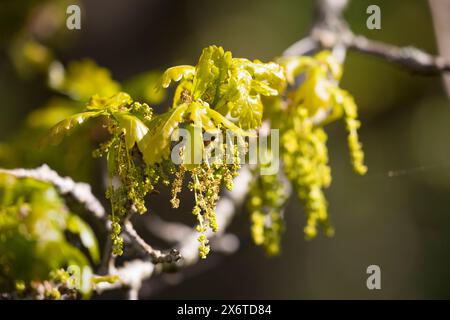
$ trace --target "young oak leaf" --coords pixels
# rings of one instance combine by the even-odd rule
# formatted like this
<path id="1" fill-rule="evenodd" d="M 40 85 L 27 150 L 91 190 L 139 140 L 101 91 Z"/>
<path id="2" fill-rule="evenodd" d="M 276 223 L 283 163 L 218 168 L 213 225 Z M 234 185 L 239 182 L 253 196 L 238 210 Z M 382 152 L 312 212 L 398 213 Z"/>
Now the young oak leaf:
<path id="1" fill-rule="evenodd" d="M 80 113 L 73 115 L 68 118 L 61 121 L 51 128 L 48 134 L 44 138 L 42 142 L 44 145 L 49 144 L 53 144 L 55 145 L 60 143 L 64 136 L 70 133 L 75 127 L 80 126 L 89 120 L 103 115 L 106 113 L 101 110 L 96 111 L 88 111 Z"/>
<path id="2" fill-rule="evenodd" d="M 247 131 L 244 130 L 237 126 L 231 121 L 218 112 L 210 108 L 206 108 L 206 113 L 218 128 L 220 126 L 232 131 L 234 133 L 241 136 L 255 137 L 255 134 L 251 132 Z"/>
<path id="3" fill-rule="evenodd" d="M 44 139 L 44 144 L 58 144 L 64 136 L 74 129 L 74 127 L 84 124 L 86 121 L 96 117 L 105 116 L 111 118 L 116 121 L 120 130 L 124 131 L 127 150 L 129 150 L 137 143 L 141 150 L 142 148 L 141 141 L 148 131 L 146 125 L 135 115 L 130 113 L 131 105 L 133 101 L 129 95 L 120 91 L 119 93 L 107 98 L 96 95 L 91 98 L 86 107 L 87 111 L 73 115 L 68 118 L 61 121 L 52 128 Z"/>
<path id="4" fill-rule="evenodd" d="M 143 154 L 144 161 L 149 165 L 158 163 L 167 158 L 170 154 L 170 146 L 172 139 L 172 133 L 183 123 L 187 124 L 192 123 L 199 128 L 209 132 L 215 132 L 221 129 L 227 129 L 240 136 L 254 136 L 254 134 L 243 130 L 218 112 L 212 109 L 208 106 L 199 102 L 193 102 L 189 104 L 186 103 L 171 109 L 167 112 L 152 119 L 148 125 L 149 131 L 143 138 L 139 148 Z"/>
<path id="5" fill-rule="evenodd" d="M 336 100 L 333 95 L 334 92 L 341 90 L 336 84 L 340 79 L 342 75 L 342 67 L 329 51 L 323 51 L 312 57 L 291 57 L 283 58 L 279 60 L 285 69 L 286 76 L 289 82 L 293 83 L 296 76 L 302 73 L 306 76 L 302 86 L 300 86 L 294 96 L 294 105 L 301 105 L 307 109 L 311 117 L 316 115 L 319 110 L 330 112 L 333 107 L 333 102 Z"/>
<path id="6" fill-rule="evenodd" d="M 260 125 L 263 111 L 261 96 L 272 96 L 277 95 L 284 90 L 286 81 L 282 67 L 275 63 L 263 63 L 256 60 L 252 62 L 250 60 L 232 57 L 231 52 L 225 50 L 221 47 L 211 46 L 204 49 L 194 70 L 193 78 L 184 78 L 177 89 L 174 99 L 174 106 L 195 101 L 204 103 L 212 109 L 217 111 L 224 116 L 231 115 L 242 129 L 255 129 Z M 171 82 L 163 79 L 181 79 L 183 77 L 169 77 L 169 73 L 173 73 L 174 68 L 169 68 L 162 80 L 167 84 Z"/>
<path id="7" fill-rule="evenodd" d="M 99 262 L 100 256 L 98 246 L 98 242 L 96 237 L 92 230 L 87 223 L 82 220 L 81 218 L 74 214 L 70 214 L 67 220 L 67 230 L 79 236 L 82 244 L 89 252 L 95 264 Z"/>
<path id="8" fill-rule="evenodd" d="M 118 93 L 108 97 L 104 97 L 97 95 L 92 96 L 86 106 L 86 110 L 104 110 L 106 109 L 112 112 L 119 111 L 133 102 L 131 98 L 128 94 L 123 92 Z"/>
<path id="9" fill-rule="evenodd" d="M 61 81 L 54 81 L 49 84 L 53 87 L 53 89 L 68 95 L 73 99 L 79 101 L 87 101 L 92 95 L 97 94 L 104 96 L 110 96 L 116 93 L 120 90 L 120 84 L 113 80 L 108 69 L 100 67 L 93 61 L 88 59 L 71 62 L 68 66 Z"/>
<path id="10" fill-rule="evenodd" d="M 171 139 L 172 132 L 179 126 L 180 122 L 182 122 L 184 114 L 189 106 L 188 104 L 184 104 L 172 109 L 167 112 L 152 119 L 148 125 L 149 131 L 142 139 L 142 147 L 141 151 L 143 154 L 143 159 L 148 165 L 158 163 L 169 156 Z"/>
<path id="11" fill-rule="evenodd" d="M 126 149 L 131 150 L 136 143 L 141 151 L 143 150 L 142 140 L 148 132 L 149 130 L 148 128 L 140 119 L 133 115 L 128 113 L 119 113 L 114 116 L 118 121 L 120 127 L 125 133 L 125 137 Z"/>
<path id="12" fill-rule="evenodd" d="M 237 119 L 239 125 L 244 129 L 254 129 L 260 126 L 263 112 L 263 108 L 261 100 L 261 96 L 276 96 L 285 89 L 285 80 L 283 69 L 278 64 L 272 63 L 264 63 L 257 61 L 252 62 L 246 59 L 242 59 L 234 58 L 231 66 L 229 70 L 229 77 L 225 83 L 220 87 L 220 99 L 215 107 L 216 110 L 223 114 L 228 114 Z"/>
<path id="13" fill-rule="evenodd" d="M 164 89 L 165 88 L 169 87 L 170 83 L 173 81 L 177 82 L 184 78 L 185 79 L 190 79 L 194 76 L 195 72 L 195 68 L 193 66 L 187 65 L 180 65 L 182 66 L 178 66 L 172 67 L 166 70 L 163 75 L 161 79 L 161 85 Z"/>
<path id="14" fill-rule="evenodd" d="M 285 89 L 286 85 L 286 77 L 283 68 L 279 64 L 272 62 L 266 63 L 256 60 L 252 62 L 246 59 L 235 59 L 238 61 L 243 60 L 243 64 L 247 70 L 251 73 L 254 81 L 252 83 L 253 88 L 257 89 L 256 91 L 261 94 L 265 96 L 276 96 Z"/>
<path id="15" fill-rule="evenodd" d="M 218 102 L 219 96 L 219 88 L 222 83 L 225 82 L 228 75 L 228 71 L 233 61 L 231 52 L 227 51 L 226 53 L 222 47 L 210 46 L 203 50 L 195 70 L 195 76 L 193 82 L 193 96 L 194 100 L 201 99 L 212 105 Z"/>
<path id="16" fill-rule="evenodd" d="M 305 56 L 294 56 L 290 57 L 284 57 L 277 60 L 284 67 L 287 80 L 289 84 L 293 85 L 295 82 L 295 77 L 299 74 L 304 72 L 313 65 L 314 65 L 315 61 L 313 57 Z"/>

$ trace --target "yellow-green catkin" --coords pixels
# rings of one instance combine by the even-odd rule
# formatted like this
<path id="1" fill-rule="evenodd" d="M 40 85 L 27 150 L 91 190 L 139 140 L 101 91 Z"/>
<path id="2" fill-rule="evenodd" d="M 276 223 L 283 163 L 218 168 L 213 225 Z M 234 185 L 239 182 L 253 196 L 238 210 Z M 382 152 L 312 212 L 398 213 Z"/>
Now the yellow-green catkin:
<path id="1" fill-rule="evenodd" d="M 351 161 L 355 172 L 361 175 L 367 173 L 367 168 L 364 164 L 364 155 L 357 131 L 361 124 L 357 118 L 357 107 L 352 96 L 346 91 L 340 88 L 338 84 L 342 75 L 342 65 L 334 59 L 331 53 L 324 50 L 313 57 L 295 57 L 283 58 L 281 62 L 285 69 L 287 79 L 293 84 L 295 78 L 299 73 L 304 73 L 304 80 L 295 92 L 290 92 L 286 109 L 280 112 L 280 118 L 283 117 L 284 121 L 280 121 L 281 125 L 282 156 L 284 163 L 284 170 L 305 207 L 307 221 L 304 229 L 306 238 L 310 239 L 318 235 L 317 227 L 321 226 L 327 236 L 333 235 L 334 231 L 329 222 L 327 203 L 323 190 L 331 184 L 331 177 L 326 143 L 327 137 L 323 127 L 330 122 L 343 118 L 348 132 L 348 142 Z"/>
<path id="2" fill-rule="evenodd" d="M 358 130 L 361 125 L 360 121 L 357 118 L 357 107 L 352 96 L 345 92 L 343 100 L 344 116 L 346 127 L 348 134 L 348 145 L 351 159 L 354 170 L 357 174 L 364 175 L 367 171 L 367 166 L 364 165 L 364 154 L 362 150 L 362 145 L 359 140 L 358 134 Z"/>
<path id="3" fill-rule="evenodd" d="M 224 164 L 222 159 L 214 157 L 211 153 L 207 154 L 204 162 L 195 166 L 190 169 L 191 177 L 191 181 L 188 186 L 190 190 L 194 192 L 195 205 L 192 212 L 197 220 L 197 225 L 196 229 L 199 234 L 198 240 L 199 244 L 199 254 L 200 258 L 205 259 L 210 251 L 209 241 L 206 236 L 207 231 L 217 232 L 219 227 L 217 222 L 216 209 L 217 202 L 219 199 L 220 188 L 223 183 L 228 189 L 232 189 L 232 179 L 237 176 L 240 165 L 240 161 L 238 149 L 233 147 L 232 154 L 232 163 Z"/>
<path id="4" fill-rule="evenodd" d="M 251 223 L 251 232 L 253 240 L 255 244 L 263 246 L 267 254 L 270 256 L 276 255 L 280 253 L 281 236 L 284 230 L 283 210 L 287 197 L 283 184 L 278 175 L 259 175 L 259 166 L 254 171 L 254 180 L 250 188 L 249 198 L 247 204 L 247 209 L 249 210 Z"/>
<path id="5" fill-rule="evenodd" d="M 283 157 L 286 174 L 289 180 L 293 183 L 293 187 L 304 204 L 307 217 L 307 221 L 304 230 L 306 239 L 311 239 L 317 235 L 317 225 L 323 225 L 325 234 L 330 236 L 334 233 L 330 226 L 327 207 L 328 205 L 323 190 L 329 186 L 331 182 L 331 177 L 330 168 L 328 165 L 328 154 L 326 144 L 327 136 L 324 130 L 320 127 L 314 127 L 312 121 L 306 117 L 306 110 L 299 109 L 298 117 L 294 119 L 294 127 L 288 130 L 282 135 Z"/>

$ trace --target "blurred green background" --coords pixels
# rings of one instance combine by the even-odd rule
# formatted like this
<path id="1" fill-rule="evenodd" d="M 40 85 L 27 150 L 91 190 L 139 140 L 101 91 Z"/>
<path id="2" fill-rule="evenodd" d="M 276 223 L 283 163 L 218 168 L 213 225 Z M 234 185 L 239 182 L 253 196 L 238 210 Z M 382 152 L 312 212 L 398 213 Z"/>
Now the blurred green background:
<path id="1" fill-rule="evenodd" d="M 226 257 L 215 255 L 179 277 L 171 277 L 169 286 L 159 286 L 165 278 L 143 285 L 142 298 L 240 298 L 263 299 L 368 298 L 450 298 L 450 124 L 450 107 L 439 77 L 426 77 L 414 75 L 372 57 L 351 52 L 346 59 L 342 86 L 353 94 L 359 106 L 363 124 L 360 134 L 364 146 L 369 172 L 364 178 L 354 175 L 349 163 L 345 131 L 342 124 L 334 124 L 328 128 L 330 158 L 334 181 L 327 191 L 332 221 L 336 229 L 336 237 L 329 239 L 321 236 L 308 242 L 303 239 L 304 212 L 298 201 L 292 198 L 286 211 L 287 227 L 280 257 L 267 258 L 261 249 L 253 245 L 250 237 L 248 216 L 244 210 L 235 219 L 230 230 L 239 236 L 242 245 L 236 254 Z M 64 23 L 47 44 L 53 48 L 58 59 L 64 62 L 88 57 L 110 70 L 115 80 L 122 81 L 147 70 L 161 69 L 178 64 L 194 64 L 202 48 L 211 44 L 221 45 L 235 56 L 267 61 L 280 54 L 294 42 L 307 34 L 312 20 L 313 0 L 283 0 L 214 1 L 200 0 L 133 0 L 123 1 L 98 0 L 82 2 L 82 30 L 67 31 Z M 0 141 L 6 147 L 24 124 L 26 116 L 54 95 L 47 87 L 43 76 L 25 77 L 19 75 L 11 62 L 8 48 L 19 30 L 29 22 L 30 12 L 26 9 L 38 1 L 0 3 Z M 425 0 L 353 0 L 345 14 L 352 30 L 372 38 L 399 45 L 413 45 L 436 54 L 435 39 L 429 9 Z M 171 220 L 192 221 L 188 210 L 167 210 L 168 201 L 149 204 L 153 211 Z M 380 265 L 382 273 L 382 289 L 371 291 L 366 288 L 366 267 L 372 264 Z M 371 4 L 380 5 L 382 15 L 382 29 L 370 31 L 366 27 L 366 8 Z M 87 157 L 82 167 L 89 167 L 86 173 L 75 175 L 77 179 L 92 181 L 102 197 L 102 185 L 97 175 L 88 175 L 101 165 Z M 40 164 L 32 155 L 39 147 L 31 142 L 27 147 L 30 159 L 0 162 L 0 166 L 32 166 Z M 65 18 L 65 7 L 61 4 L 59 13 Z"/>

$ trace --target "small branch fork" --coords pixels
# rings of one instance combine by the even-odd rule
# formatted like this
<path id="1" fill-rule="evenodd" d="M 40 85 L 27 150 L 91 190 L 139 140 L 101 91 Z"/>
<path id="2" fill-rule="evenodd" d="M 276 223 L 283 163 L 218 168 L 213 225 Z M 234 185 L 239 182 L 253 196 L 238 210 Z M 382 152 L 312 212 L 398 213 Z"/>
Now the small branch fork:
<path id="1" fill-rule="evenodd" d="M 423 74 L 436 75 L 441 73 L 450 71 L 450 64 L 442 57 L 438 56 L 434 56 L 414 47 L 399 47 L 368 39 L 362 36 L 353 36 L 347 44 L 348 48 L 360 52 L 375 56 L 403 67 L 414 72 Z"/>
<path id="2" fill-rule="evenodd" d="M 176 249 L 172 249 L 167 252 L 163 252 L 159 250 L 153 248 L 152 246 L 145 242 L 145 240 L 140 237 L 134 228 L 131 222 L 129 220 L 124 223 L 124 230 L 129 237 L 146 253 L 151 257 L 152 263 L 156 264 L 161 263 L 172 263 L 178 261 L 181 257 L 180 253 Z"/>
<path id="3" fill-rule="evenodd" d="M 333 49 L 339 46 L 343 46 L 347 49 L 377 57 L 402 67 L 412 72 L 427 75 L 436 75 L 450 71 L 450 63 L 440 56 L 435 56 L 415 47 L 400 47 L 382 42 L 369 39 L 361 35 L 356 35 L 352 32 L 342 16 L 342 12 L 345 8 L 349 1 L 347 0 L 318 0 L 318 4 L 316 8 L 316 19 L 309 36 L 298 41 L 288 48 L 283 55 L 289 56 L 309 54 L 321 48 L 329 49 Z"/>

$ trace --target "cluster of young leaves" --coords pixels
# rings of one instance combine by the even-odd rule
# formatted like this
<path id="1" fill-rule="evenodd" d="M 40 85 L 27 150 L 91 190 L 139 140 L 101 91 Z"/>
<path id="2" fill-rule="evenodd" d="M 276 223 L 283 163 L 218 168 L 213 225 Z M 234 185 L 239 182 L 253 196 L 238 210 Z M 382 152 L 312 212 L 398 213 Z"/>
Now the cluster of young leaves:
<path id="1" fill-rule="evenodd" d="M 205 235 L 208 229 L 218 230 L 214 211 L 222 184 L 232 189 L 232 179 L 237 175 L 240 157 L 246 152 L 228 144 L 222 139 L 204 141 L 204 134 L 233 134 L 241 141 L 244 137 L 251 134 L 247 130 L 257 128 L 261 122 L 262 112 L 261 96 L 274 96 L 284 89 L 285 83 L 282 67 L 274 63 L 265 64 L 258 61 L 232 58 L 231 53 L 225 51 L 220 47 L 212 46 L 203 50 L 197 66 L 181 66 L 170 68 L 164 73 L 161 79 L 162 87 L 167 88 L 172 81 L 181 81 L 175 91 L 172 105 L 167 112 L 154 117 L 150 106 L 132 101 L 129 95 L 120 92 L 108 98 L 93 96 L 83 112 L 67 118 L 51 129 L 49 137 L 56 144 L 66 132 L 92 118 L 101 117 L 108 119 L 106 125 L 112 138 L 101 146 L 96 155 L 106 154 L 111 181 L 106 195 L 112 202 L 113 238 L 116 254 L 122 254 L 121 218 L 131 211 L 146 212 L 144 196 L 154 191 L 157 183 L 169 184 L 169 176 L 174 174 L 172 186 L 173 198 L 171 202 L 173 207 L 178 207 L 179 203 L 176 195 L 182 190 L 184 173 L 189 172 L 191 180 L 188 186 L 194 193 L 196 203 L 193 212 L 198 221 L 200 255 L 203 259 L 209 251 L 208 241 Z M 172 141 L 182 127 L 189 132 L 178 151 L 179 160 L 177 173 L 170 156 L 173 150 Z M 114 177 L 120 178 L 118 184 L 114 185 Z M 231 156 L 227 159 L 220 156 L 226 153 Z"/>
<path id="2" fill-rule="evenodd" d="M 285 83 L 282 68 L 274 63 L 262 63 L 258 61 L 252 62 L 246 59 L 233 58 L 230 51 L 226 51 L 221 47 L 211 46 L 204 49 L 196 66 L 178 66 L 170 68 L 164 73 L 161 82 L 163 87 L 167 88 L 172 81 L 180 81 L 174 95 L 172 106 L 169 111 L 154 120 L 161 123 L 156 128 L 159 134 L 152 136 L 161 141 L 159 150 L 145 160 L 150 163 L 157 162 L 161 159 L 167 157 L 168 146 L 170 142 L 170 134 L 178 124 L 187 123 L 198 127 L 207 132 L 215 132 L 227 129 L 239 135 L 246 135 L 244 130 L 257 128 L 261 124 L 262 110 L 261 96 L 275 96 L 284 89 Z M 154 145 L 153 141 L 149 141 L 148 145 Z M 230 116 L 234 119 L 230 120 L 226 117 Z"/>
<path id="3" fill-rule="evenodd" d="M 69 292 L 63 290 L 60 281 L 53 281 L 52 274 L 58 270 L 75 266 L 84 272 L 92 274 L 91 265 L 99 262 L 99 252 L 96 238 L 89 225 L 77 215 L 69 211 L 55 189 L 48 184 L 31 179 L 18 179 L 8 174 L 0 174 L 0 292 L 10 293 L 15 291 L 17 295 L 35 298 L 58 299 Z M 74 235 L 85 249 L 82 250 L 74 244 L 68 241 L 67 234 Z M 91 286 L 85 291 L 71 292 L 71 294 L 89 294 Z"/>
<path id="4" fill-rule="evenodd" d="M 217 231 L 215 208 L 219 197 L 220 187 L 223 183 L 231 191 L 233 178 L 237 175 L 241 158 L 246 152 L 245 147 L 239 148 L 245 136 L 251 135 L 248 130 L 257 129 L 261 124 L 263 109 L 261 96 L 276 96 L 283 90 L 286 84 L 282 68 L 277 63 L 265 63 L 238 58 L 233 58 L 231 52 L 225 50 L 221 47 L 211 46 L 204 49 L 196 66 L 179 66 L 170 68 L 164 73 L 161 81 L 163 87 L 168 87 L 173 80 L 180 82 L 175 92 L 171 109 L 154 121 L 162 121 L 156 129 L 158 133 L 147 140 L 148 146 L 157 151 L 148 155 L 144 154 L 144 160 L 149 163 L 157 162 L 169 155 L 170 133 L 177 126 L 183 125 L 190 134 L 181 153 L 182 163 L 173 187 L 172 205 L 177 208 L 179 200 L 175 197 L 180 190 L 182 178 L 185 172 L 190 172 L 191 180 L 188 186 L 194 193 L 196 203 L 192 213 L 197 217 L 200 246 L 199 250 L 201 258 L 205 258 L 210 250 L 206 233 L 209 227 L 213 232 Z M 226 139 L 220 139 L 205 141 L 204 134 L 218 134 L 222 137 L 232 134 L 236 135 L 241 142 L 234 146 L 227 144 Z M 203 160 L 197 163 L 195 159 Z"/>

